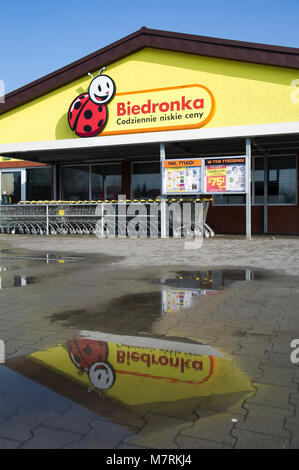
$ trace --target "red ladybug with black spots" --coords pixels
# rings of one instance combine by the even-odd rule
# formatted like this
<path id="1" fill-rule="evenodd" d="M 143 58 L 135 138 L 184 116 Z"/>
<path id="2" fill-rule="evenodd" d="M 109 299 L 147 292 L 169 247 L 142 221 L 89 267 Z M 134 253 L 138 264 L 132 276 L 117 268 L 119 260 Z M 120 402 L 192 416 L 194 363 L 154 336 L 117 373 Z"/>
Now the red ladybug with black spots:
<path id="1" fill-rule="evenodd" d="M 108 344 L 104 341 L 78 338 L 68 341 L 68 350 L 69 356 L 72 362 L 82 373 L 87 372 L 91 386 L 90 390 L 97 389 L 101 396 L 101 391 L 109 389 L 114 383 L 116 379 L 116 375 L 114 369 L 107 360 L 109 355 Z"/>
<path id="2" fill-rule="evenodd" d="M 71 128 L 79 137 L 92 137 L 98 135 L 104 128 L 108 119 L 108 111 L 107 104 L 111 101 L 115 94 L 116 87 L 114 81 L 108 75 L 102 75 L 102 71 L 106 69 L 103 67 L 100 71 L 98 76 L 94 78 L 90 73 L 92 80 L 89 86 L 87 93 L 84 93 L 75 98 L 71 104 L 68 113 L 68 121 Z"/>
<path id="3" fill-rule="evenodd" d="M 107 360 L 108 356 L 108 347 L 107 342 L 88 339 L 83 339 L 73 339 L 68 342 L 68 350 L 70 358 L 73 363 L 77 368 L 88 372 L 89 368 L 96 362 L 103 362 Z"/>

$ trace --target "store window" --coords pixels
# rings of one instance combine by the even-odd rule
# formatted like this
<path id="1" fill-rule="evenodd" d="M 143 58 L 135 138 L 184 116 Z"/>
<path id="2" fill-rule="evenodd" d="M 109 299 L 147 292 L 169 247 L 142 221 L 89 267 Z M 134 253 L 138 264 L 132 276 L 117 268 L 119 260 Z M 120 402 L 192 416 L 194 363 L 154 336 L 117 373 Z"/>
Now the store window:
<path id="1" fill-rule="evenodd" d="M 121 192 L 122 186 L 121 165 L 117 164 L 103 165 L 100 164 L 96 165 L 91 165 L 67 167 L 63 167 L 61 170 L 61 187 L 62 185 L 61 198 L 64 200 L 82 201 L 89 200 L 102 200 L 107 199 L 109 200 L 116 199 Z"/>
<path id="2" fill-rule="evenodd" d="M 246 196 L 244 195 L 213 195 L 215 205 L 241 205 L 246 204 Z"/>
<path id="3" fill-rule="evenodd" d="M 142 197 L 151 198 L 155 198 L 160 195 L 160 187 L 161 183 L 160 178 L 160 162 L 152 162 L 150 163 L 137 163 L 133 164 L 132 181 L 132 187 L 133 197 L 138 198 Z"/>
<path id="4" fill-rule="evenodd" d="M 34 168 L 26 170 L 26 200 L 47 200 L 51 199 L 51 195 L 52 167 L 46 167 L 44 168 Z"/>
<path id="5" fill-rule="evenodd" d="M 64 200 L 78 201 L 79 200 L 83 201 L 85 200 L 89 200 L 89 166 L 75 166 L 73 167 L 63 167 L 61 170 L 61 181 L 62 185 L 61 198 Z"/>
<path id="6" fill-rule="evenodd" d="M 6 204 L 17 204 L 21 199 L 21 171 L 13 171 L 9 172 L 1 172 L 1 203 Z"/>
<path id="7" fill-rule="evenodd" d="M 254 159 L 253 185 L 254 183 L 254 204 L 264 204 L 264 173 L 265 175 L 264 166 L 264 157 L 258 157 Z"/>
<path id="8" fill-rule="evenodd" d="M 91 165 L 91 199 L 94 200 L 113 199 L 117 199 L 118 195 L 121 194 L 121 186 L 122 182 L 121 173 L 121 165 L 117 164 L 113 164 L 109 165 Z"/>
<path id="9" fill-rule="evenodd" d="M 289 156 L 287 157 L 269 157 L 268 162 L 268 204 L 296 204 L 297 181 L 296 160 L 296 156 Z"/>
<path id="10" fill-rule="evenodd" d="M 264 157 L 257 157 L 253 159 L 252 183 L 253 203 L 257 205 L 264 204 L 265 178 L 265 172 L 267 175 L 267 201 L 269 205 L 292 204 L 297 204 L 297 179 L 296 156 L 280 156 L 278 157 L 268 157 L 266 161 Z M 214 195 L 214 205 L 242 205 L 246 204 L 246 195 Z M 265 165 L 269 166 L 267 172 L 265 170 Z"/>

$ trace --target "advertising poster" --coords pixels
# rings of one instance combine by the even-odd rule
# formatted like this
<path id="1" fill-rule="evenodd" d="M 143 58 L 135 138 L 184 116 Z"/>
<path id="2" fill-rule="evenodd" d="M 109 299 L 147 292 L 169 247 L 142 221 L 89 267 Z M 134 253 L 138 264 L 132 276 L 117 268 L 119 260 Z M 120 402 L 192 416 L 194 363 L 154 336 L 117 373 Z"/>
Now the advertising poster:
<path id="1" fill-rule="evenodd" d="M 185 160 L 167 160 L 163 162 L 163 194 L 199 194 L 202 190 L 202 180 L 201 173 L 202 163 L 201 159 L 193 159 Z"/>
<path id="2" fill-rule="evenodd" d="M 245 157 L 227 157 L 229 158 L 205 159 L 205 185 L 207 193 L 224 193 L 228 192 L 235 193 L 242 193 L 246 192 L 245 172 L 246 166 Z"/>
<path id="3" fill-rule="evenodd" d="M 163 314 L 175 312 L 175 311 L 192 307 L 193 303 L 193 293 L 191 290 L 181 289 L 168 289 L 162 292 L 162 300 L 163 304 L 162 307 Z"/>

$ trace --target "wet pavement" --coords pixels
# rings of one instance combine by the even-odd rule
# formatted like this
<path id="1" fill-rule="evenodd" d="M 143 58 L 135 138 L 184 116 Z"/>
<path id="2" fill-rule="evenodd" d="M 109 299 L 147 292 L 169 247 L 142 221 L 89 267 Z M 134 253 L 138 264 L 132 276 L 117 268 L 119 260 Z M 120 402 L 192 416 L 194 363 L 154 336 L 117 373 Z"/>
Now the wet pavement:
<path id="1" fill-rule="evenodd" d="M 280 265 L 281 270 L 265 269 L 262 263 L 237 264 L 238 252 L 232 241 L 236 257 L 229 256 L 230 263 L 218 265 L 211 258 L 211 266 L 197 258 L 191 250 L 186 250 L 185 263 L 175 264 L 174 258 L 163 264 L 148 261 L 133 268 L 121 250 L 91 253 L 89 249 L 84 253 L 69 239 L 68 250 L 48 249 L 48 240 L 33 242 L 32 249 L 25 249 L 9 237 L 0 237 L 0 338 L 5 344 L 5 362 L 0 365 L 0 448 L 142 449 L 283 448 L 299 448 L 297 430 L 299 425 L 298 394 L 299 372 L 298 365 L 291 362 L 291 341 L 299 336 L 299 277 L 289 273 L 288 256 Z M 158 240 L 155 249 L 165 261 L 164 241 Z M 276 263 L 276 254 L 266 248 L 265 258 Z M 298 255 L 291 239 L 289 250 L 294 259 Z M 253 240 L 251 246 L 252 256 L 257 256 Z M 286 250 L 287 240 L 282 240 L 282 250 Z"/>

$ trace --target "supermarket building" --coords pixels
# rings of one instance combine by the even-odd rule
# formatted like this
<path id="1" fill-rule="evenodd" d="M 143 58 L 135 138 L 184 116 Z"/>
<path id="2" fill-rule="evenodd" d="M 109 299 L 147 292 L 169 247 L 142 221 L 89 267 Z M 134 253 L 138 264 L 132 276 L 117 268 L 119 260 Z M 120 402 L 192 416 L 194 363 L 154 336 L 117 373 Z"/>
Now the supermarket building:
<path id="1" fill-rule="evenodd" d="M 298 177 L 299 149 L 299 49 L 264 45 L 161 31 L 144 28 L 92 54 L 8 94 L 0 105 L 0 194 L 9 194 L 11 203 L 17 203 L 21 200 L 61 200 L 66 201 L 116 199 L 119 194 L 126 194 L 127 198 L 154 198 L 159 195 L 161 186 L 160 161 L 162 147 L 167 159 L 239 157 L 246 155 L 250 162 L 250 213 L 252 233 L 272 233 L 299 234 Z M 246 224 L 246 195 L 223 193 L 219 190 L 209 211 L 208 222 L 217 233 L 244 233 Z"/>

